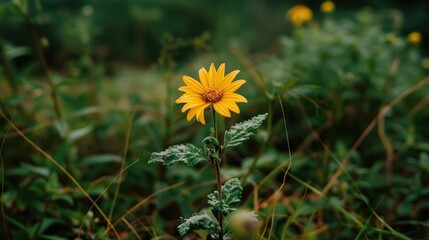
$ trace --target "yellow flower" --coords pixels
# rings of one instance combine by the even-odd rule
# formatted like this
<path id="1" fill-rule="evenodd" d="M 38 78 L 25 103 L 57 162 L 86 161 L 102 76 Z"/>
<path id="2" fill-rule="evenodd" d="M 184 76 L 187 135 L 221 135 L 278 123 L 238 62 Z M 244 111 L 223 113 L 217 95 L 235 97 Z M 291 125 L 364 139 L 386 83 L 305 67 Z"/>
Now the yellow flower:
<path id="1" fill-rule="evenodd" d="M 325 1 L 321 4 L 320 8 L 322 12 L 326 13 L 330 13 L 334 11 L 335 10 L 335 6 L 334 2 L 330 1 Z"/>
<path id="2" fill-rule="evenodd" d="M 397 37 L 392 33 L 388 33 L 386 36 L 388 42 L 393 45 L 399 45 L 401 41 L 402 40 Z"/>
<path id="3" fill-rule="evenodd" d="M 312 11 L 307 7 L 303 5 L 299 4 L 290 9 L 286 14 L 286 17 L 290 19 L 294 25 L 299 27 L 300 26 L 304 23 L 312 20 L 312 15 L 313 17 Z"/>
<path id="4" fill-rule="evenodd" d="M 212 106 L 216 112 L 225 117 L 230 117 L 231 115 L 230 111 L 240 114 L 240 110 L 236 103 L 247 103 L 247 99 L 235 92 L 247 81 L 241 80 L 233 81 L 239 72 L 239 70 L 233 71 L 225 76 L 225 63 L 221 64 L 216 71 L 214 64 L 212 63 L 208 71 L 204 68 L 199 69 L 199 74 L 200 82 L 191 77 L 184 75 L 183 80 L 186 85 L 179 88 L 184 94 L 176 100 L 177 104 L 185 103 L 181 111 L 184 112 L 188 110 L 187 119 L 189 121 L 195 116 L 197 121 L 198 121 L 205 125 L 204 110 L 208 107 Z"/>
<path id="5" fill-rule="evenodd" d="M 420 32 L 415 31 L 411 33 L 408 36 L 408 40 L 411 44 L 415 44 L 416 45 L 420 44 L 421 40 L 422 40 L 422 36 Z"/>

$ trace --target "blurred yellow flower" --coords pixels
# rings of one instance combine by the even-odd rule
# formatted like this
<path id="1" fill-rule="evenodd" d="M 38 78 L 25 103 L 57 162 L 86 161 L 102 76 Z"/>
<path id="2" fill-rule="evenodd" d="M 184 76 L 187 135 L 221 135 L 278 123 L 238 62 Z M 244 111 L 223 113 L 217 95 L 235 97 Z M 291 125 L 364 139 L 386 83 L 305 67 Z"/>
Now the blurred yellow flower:
<path id="1" fill-rule="evenodd" d="M 290 19 L 294 25 L 298 27 L 302 25 L 303 23 L 311 21 L 313 16 L 311 9 L 310 9 L 304 5 L 299 4 L 290 9 L 286 14 L 286 17 Z"/>
<path id="2" fill-rule="evenodd" d="M 325 1 L 321 4 L 320 8 L 322 12 L 327 13 L 333 12 L 335 10 L 335 6 L 334 2 L 330 1 Z"/>
<path id="3" fill-rule="evenodd" d="M 388 42 L 393 45 L 399 45 L 401 41 L 401 39 L 396 36 L 392 33 L 388 33 L 386 36 Z"/>
<path id="4" fill-rule="evenodd" d="M 416 45 L 420 44 L 421 40 L 422 40 L 422 36 L 420 32 L 416 31 L 413 32 L 408 35 L 408 40 L 411 44 L 415 44 Z"/>
<path id="5" fill-rule="evenodd" d="M 230 111 L 240 114 L 240 110 L 236 103 L 247 103 L 247 99 L 235 92 L 247 81 L 241 79 L 233 82 L 234 79 L 240 71 L 238 70 L 233 71 L 225 76 L 225 63 L 221 64 L 216 71 L 214 64 L 212 63 L 208 71 L 204 68 L 199 69 L 199 74 L 200 82 L 191 77 L 184 75 L 183 80 L 186 85 L 179 88 L 184 94 L 176 100 L 177 104 L 185 103 L 181 111 L 184 112 L 188 110 L 187 119 L 189 121 L 195 116 L 197 121 L 205 125 L 204 110 L 208 107 L 212 106 L 216 112 L 225 117 L 230 117 L 231 115 Z"/>

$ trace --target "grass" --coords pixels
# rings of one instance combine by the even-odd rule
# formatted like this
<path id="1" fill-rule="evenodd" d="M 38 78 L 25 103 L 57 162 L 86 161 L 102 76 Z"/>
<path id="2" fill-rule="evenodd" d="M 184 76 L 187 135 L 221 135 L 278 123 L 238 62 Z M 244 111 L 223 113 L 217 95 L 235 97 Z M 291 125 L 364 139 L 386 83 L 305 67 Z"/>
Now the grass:
<path id="1" fill-rule="evenodd" d="M 231 44 L 225 49 L 214 49 L 216 38 L 222 39 L 222 31 L 175 39 L 170 36 L 161 49 L 159 57 L 151 66 L 138 67 L 125 61 L 113 61 L 99 58 L 96 48 L 81 47 L 87 52 L 77 59 L 66 59 L 64 68 L 51 67 L 50 49 L 43 46 L 39 24 L 33 16 L 10 11 L 8 17 L 20 18 L 33 44 L 27 46 L 1 41 L 3 67 L 0 76 L 0 120 L 2 183 L 2 224 L 0 235 L 2 239 L 178 239 L 177 228 L 179 216 L 189 217 L 193 212 L 207 209 L 205 196 L 216 188 L 216 175 L 211 167 L 201 164 L 194 169 L 183 166 L 167 167 L 148 164 L 150 153 L 161 151 L 170 145 L 188 142 L 198 146 L 210 130 L 194 121 L 188 122 L 174 101 L 180 94 L 176 89 L 182 85 L 181 76 L 185 74 L 195 77 L 199 68 L 226 61 L 227 70 L 242 69 L 239 77 L 248 80 L 240 91 L 250 102 L 241 106 L 241 113 L 228 118 L 219 118 L 220 131 L 258 114 L 268 112 L 268 118 L 256 136 L 228 154 L 222 164 L 222 181 L 238 176 L 243 187 L 242 209 L 256 212 L 259 222 L 256 239 L 427 239 L 429 235 L 427 211 L 429 161 L 427 135 L 429 70 L 425 66 L 421 48 L 412 43 L 396 29 L 386 29 L 386 18 L 368 10 L 360 10 L 348 18 L 322 15 L 301 27 L 288 26 L 290 31 L 281 33 L 278 40 L 271 47 L 248 53 L 245 44 Z M 212 124 L 207 111 L 207 127 Z M 22 55 L 28 60 L 20 62 Z"/>

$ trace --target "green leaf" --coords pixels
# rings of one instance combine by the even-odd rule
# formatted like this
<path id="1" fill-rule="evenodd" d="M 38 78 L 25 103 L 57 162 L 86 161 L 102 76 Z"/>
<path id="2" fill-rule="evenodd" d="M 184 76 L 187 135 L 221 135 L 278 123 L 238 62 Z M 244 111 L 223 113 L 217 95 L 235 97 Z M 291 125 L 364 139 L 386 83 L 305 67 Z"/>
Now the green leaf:
<path id="1" fill-rule="evenodd" d="M 191 167 L 195 165 L 201 161 L 207 160 L 201 149 L 198 148 L 191 144 L 184 145 L 174 145 L 163 151 L 158 153 L 152 153 L 148 163 L 160 162 L 164 164 L 162 165 L 170 166 L 178 162 L 182 162 Z"/>
<path id="2" fill-rule="evenodd" d="M 180 218 L 179 220 L 181 223 L 177 228 L 179 232 L 182 237 L 191 231 L 201 230 L 205 230 L 209 232 L 210 233 L 215 233 L 219 231 L 220 229 L 219 224 L 214 220 L 207 214 L 203 212 L 202 212 L 194 214 L 191 218 L 186 219 Z"/>
<path id="3" fill-rule="evenodd" d="M 29 171 L 40 175 L 46 177 L 49 175 L 50 170 L 46 167 L 42 167 L 29 164 L 25 163 L 24 163 L 20 166 L 24 169 L 29 170 Z"/>
<path id="4" fill-rule="evenodd" d="M 120 163 L 121 161 L 121 156 L 113 154 L 98 154 L 94 155 L 91 155 L 86 157 L 80 161 L 79 165 L 81 166 L 96 165 L 110 163 Z"/>
<path id="5" fill-rule="evenodd" d="M 236 178 L 227 181 L 222 187 L 222 199 L 220 202 L 218 199 L 218 191 L 213 192 L 208 195 L 209 201 L 208 199 L 208 204 L 212 206 L 214 210 L 222 212 L 225 216 L 231 212 L 236 210 L 236 208 L 240 202 L 243 189 L 240 184 L 240 181 Z"/>
<path id="6" fill-rule="evenodd" d="M 230 149 L 240 144 L 246 140 L 250 138 L 250 136 L 251 136 L 257 133 L 261 125 L 263 120 L 267 117 L 268 113 L 266 113 L 254 117 L 249 120 L 236 124 L 230 128 L 230 129 L 225 132 L 224 141 L 223 151 L 225 152 Z"/>
<path id="7" fill-rule="evenodd" d="M 67 140 L 69 143 L 73 143 L 78 140 L 84 137 L 93 131 L 93 126 L 87 126 L 85 127 L 84 127 L 74 130 L 68 133 Z"/>

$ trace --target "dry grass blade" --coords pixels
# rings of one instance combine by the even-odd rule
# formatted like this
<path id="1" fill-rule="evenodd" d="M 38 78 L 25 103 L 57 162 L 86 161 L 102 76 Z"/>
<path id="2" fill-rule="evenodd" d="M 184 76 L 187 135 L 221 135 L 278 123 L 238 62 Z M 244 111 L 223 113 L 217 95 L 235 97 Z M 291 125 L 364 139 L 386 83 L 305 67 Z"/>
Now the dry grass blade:
<path id="1" fill-rule="evenodd" d="M 129 141 L 132 127 L 132 123 L 136 113 L 137 109 L 137 105 L 132 112 L 129 118 L 128 123 L 127 132 L 124 146 L 124 150 L 120 168 L 121 174 L 119 175 L 119 179 L 117 185 L 113 199 L 111 207 L 108 218 L 111 219 L 113 214 L 114 208 L 116 204 L 117 197 L 119 193 L 121 182 L 122 184 L 122 173 L 125 166 L 126 156 L 127 158 L 127 153 L 129 145 Z"/>
<path id="2" fill-rule="evenodd" d="M 91 201 L 104 219 L 109 225 L 113 230 L 115 235 L 118 239 L 122 239 L 121 238 L 116 230 L 110 221 L 101 209 L 90 196 L 74 177 L 60 164 L 55 159 L 42 149 L 30 139 L 23 133 L 20 130 L 4 113 L 2 109 L 0 109 L 0 114 L 16 132 L 18 132 L 21 137 L 40 153 L 48 159 L 48 160 L 59 168 L 77 187 L 86 198 Z"/>
<path id="3" fill-rule="evenodd" d="M 329 191 L 343 171 L 346 166 L 348 165 L 349 159 L 352 154 L 361 144 L 373 129 L 377 123 L 386 113 L 403 99 L 421 88 L 429 83 L 429 75 L 416 84 L 409 88 L 405 91 L 392 100 L 391 102 L 381 109 L 377 116 L 373 119 L 357 140 L 352 147 L 348 152 L 340 166 L 332 176 L 327 184 L 322 192 L 325 194 Z"/>
<path id="4" fill-rule="evenodd" d="M 184 184 L 187 181 L 184 181 L 177 183 L 164 188 L 156 192 L 151 194 L 145 198 L 143 199 L 131 208 L 128 210 L 113 223 L 113 225 L 107 227 L 106 232 L 109 232 L 111 227 L 113 227 L 117 225 L 122 219 L 127 217 L 127 216 L 131 214 L 139 208 L 146 203 L 152 198 L 161 193 L 175 188 L 180 186 Z"/>
<path id="5" fill-rule="evenodd" d="M 284 173 L 282 183 L 278 190 L 277 190 L 275 194 L 273 207 L 271 217 L 271 223 L 270 230 L 268 235 L 268 239 L 271 239 L 271 237 L 273 230 L 274 225 L 274 221 L 276 206 L 282 190 L 285 184 L 288 173 L 292 165 L 292 158 L 290 146 L 289 138 L 286 120 L 284 109 L 280 95 L 278 95 L 278 98 L 281 109 L 285 131 L 285 134 L 287 143 L 289 158 L 289 163 L 287 168 Z M 268 220 L 265 226 L 263 232 L 261 235 L 261 240 L 264 235 L 267 228 Z"/>
<path id="6" fill-rule="evenodd" d="M 1 171 L 1 176 L 2 174 L 1 183 L 1 212 L 3 224 L 6 236 L 8 240 L 10 239 L 9 236 L 8 230 L 7 230 L 4 206 L 4 184 L 5 172 L 4 167 L 3 152 L 3 148 L 7 137 L 10 130 L 10 125 L 9 125 L 6 131 L 6 134 L 5 134 L 0 147 L 0 153 Z"/>
<path id="7" fill-rule="evenodd" d="M 142 239 L 138 234 L 137 232 L 131 224 L 124 218 L 122 218 L 122 221 L 130 228 L 133 233 L 137 238 L 137 239 L 141 240 Z"/>
<path id="8" fill-rule="evenodd" d="M 79 240 L 82 231 L 85 220 L 89 213 L 96 204 L 98 201 L 110 187 L 116 180 L 118 178 L 130 167 L 139 161 L 139 159 L 129 165 L 125 168 L 121 169 L 117 175 L 112 179 L 108 185 L 99 196 L 95 199 L 93 203 L 87 211 L 82 221 L 79 230 L 77 239 L 78 238 Z M 109 219 L 110 221 L 110 218 Z"/>

